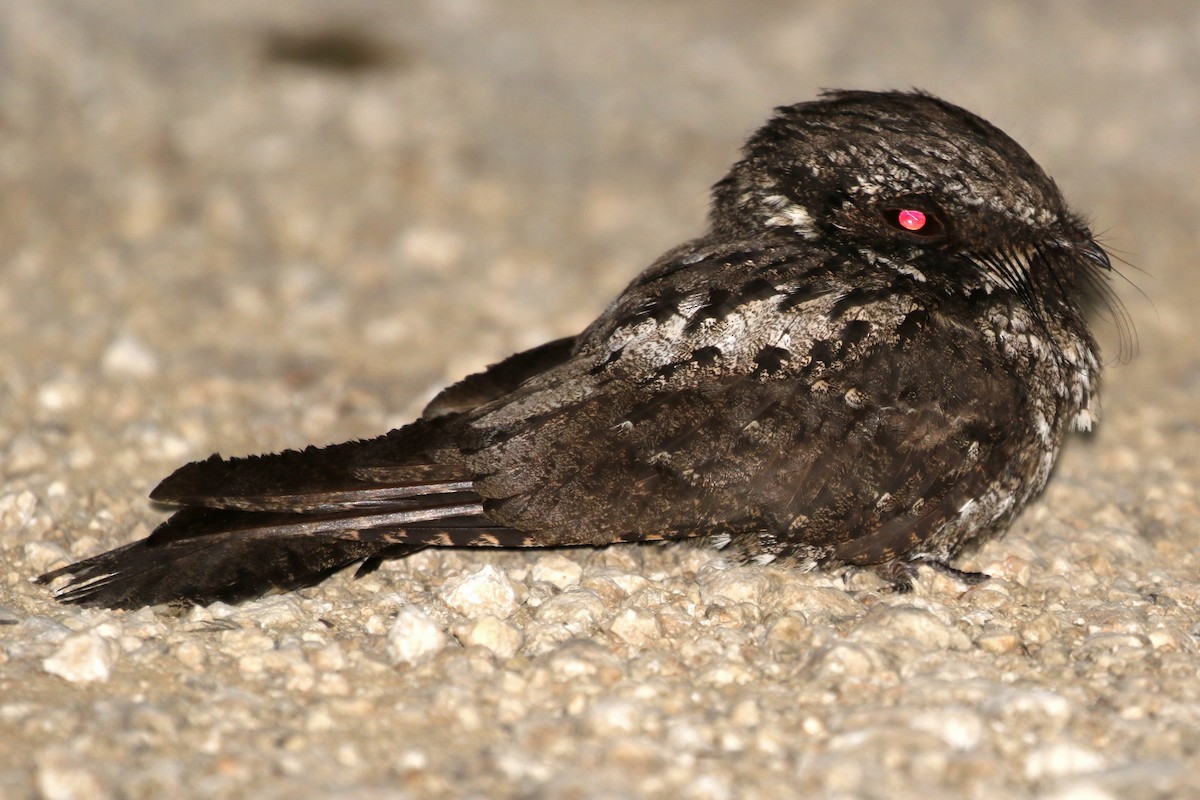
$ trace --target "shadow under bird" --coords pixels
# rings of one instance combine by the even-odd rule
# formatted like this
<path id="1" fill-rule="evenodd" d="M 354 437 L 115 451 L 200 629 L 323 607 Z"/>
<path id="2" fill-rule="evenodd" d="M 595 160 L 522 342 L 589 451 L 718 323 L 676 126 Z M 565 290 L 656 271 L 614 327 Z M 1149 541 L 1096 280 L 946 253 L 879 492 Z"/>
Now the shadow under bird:
<path id="1" fill-rule="evenodd" d="M 69 577 L 55 596 L 66 603 L 127 608 L 166 602 L 230 602 L 311 585 L 356 562 L 366 570 L 427 547 L 560 547 L 703 537 L 743 559 L 799 568 L 865 566 L 906 591 L 919 564 L 930 564 L 969 582 L 986 577 L 949 566 L 962 549 L 997 536 L 1046 484 L 1067 430 L 1089 430 L 1096 420 L 1100 358 L 1086 316 L 1097 304 L 1120 310 L 1109 288 L 1110 262 L 1082 219 L 1070 211 L 1053 181 L 1016 142 L 981 118 L 924 93 L 840 91 L 781 109 L 746 142 L 741 158 L 714 187 L 709 231 L 663 255 L 633 281 L 585 331 L 518 354 L 441 392 L 417 421 L 375 439 L 247 458 L 211 458 L 184 466 L 160 483 L 150 497 L 179 509 L 147 538 L 40 576 L 41 583 Z"/>

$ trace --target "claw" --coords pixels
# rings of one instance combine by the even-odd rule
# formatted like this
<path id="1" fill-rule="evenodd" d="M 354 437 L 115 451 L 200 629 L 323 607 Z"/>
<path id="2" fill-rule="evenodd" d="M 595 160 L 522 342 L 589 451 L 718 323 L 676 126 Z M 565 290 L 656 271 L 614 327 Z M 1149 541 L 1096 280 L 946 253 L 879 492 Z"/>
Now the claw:
<path id="1" fill-rule="evenodd" d="M 916 568 L 912 561 L 893 560 L 872 568 L 875 574 L 888 583 L 890 591 L 899 594 L 906 594 L 913 591 L 913 582 L 916 575 Z"/>
<path id="2" fill-rule="evenodd" d="M 928 559 L 900 560 L 896 559 L 874 567 L 873 572 L 890 585 L 890 590 L 897 594 L 905 594 L 913 591 L 918 566 L 923 565 L 930 567 L 943 574 L 968 586 L 978 585 L 992 577 L 986 573 L 965 571 L 951 566 L 947 562 Z"/>
<path id="3" fill-rule="evenodd" d="M 974 572 L 961 570 L 950 566 L 947 562 L 930 560 L 921 562 L 931 567 L 939 572 L 968 586 L 973 586 L 981 584 L 990 579 L 991 576 L 982 572 Z"/>

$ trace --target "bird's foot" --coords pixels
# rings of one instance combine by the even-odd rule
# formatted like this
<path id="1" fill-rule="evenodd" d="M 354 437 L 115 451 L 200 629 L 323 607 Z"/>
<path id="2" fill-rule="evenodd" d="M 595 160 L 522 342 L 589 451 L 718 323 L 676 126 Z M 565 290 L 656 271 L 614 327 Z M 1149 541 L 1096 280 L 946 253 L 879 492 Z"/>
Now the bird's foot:
<path id="1" fill-rule="evenodd" d="M 941 573 L 968 586 L 973 586 L 981 584 L 990 579 L 991 576 L 982 572 L 974 572 L 961 570 L 951 566 L 947 563 L 943 561 L 931 561 L 921 562 Z"/>
<path id="2" fill-rule="evenodd" d="M 926 565 L 947 576 L 968 586 L 978 585 L 991 578 L 987 573 L 964 571 L 951 566 L 943 561 L 918 559 L 916 560 L 893 560 L 872 568 L 875 574 L 888 583 L 892 591 L 900 595 L 913 591 L 913 583 L 917 573 L 917 566 Z"/>

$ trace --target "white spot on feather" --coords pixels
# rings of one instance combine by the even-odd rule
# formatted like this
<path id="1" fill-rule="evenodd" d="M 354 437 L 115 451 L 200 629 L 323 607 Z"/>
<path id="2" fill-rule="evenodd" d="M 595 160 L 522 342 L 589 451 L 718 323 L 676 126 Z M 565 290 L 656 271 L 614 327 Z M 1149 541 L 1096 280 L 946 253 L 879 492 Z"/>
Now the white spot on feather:
<path id="1" fill-rule="evenodd" d="M 793 227 L 806 238 L 811 239 L 816 238 L 817 234 L 815 230 L 813 218 L 807 209 L 797 204 L 787 204 L 787 198 L 782 198 L 778 196 L 771 196 L 764 199 L 764 203 L 775 212 L 767 218 L 765 224 L 774 227 Z M 784 205 L 778 204 L 778 200 L 783 200 Z"/>

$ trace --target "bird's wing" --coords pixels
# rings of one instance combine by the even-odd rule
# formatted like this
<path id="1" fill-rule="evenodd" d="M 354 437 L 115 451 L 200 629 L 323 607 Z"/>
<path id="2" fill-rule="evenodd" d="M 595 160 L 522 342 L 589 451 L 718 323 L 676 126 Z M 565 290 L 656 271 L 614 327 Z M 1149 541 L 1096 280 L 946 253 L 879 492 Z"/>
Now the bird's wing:
<path id="1" fill-rule="evenodd" d="M 441 391 L 424 409 L 422 417 L 427 419 L 469 411 L 514 391 L 527 380 L 567 361 L 571 355 L 578 337 L 564 337 L 513 355 L 479 373 L 472 374 Z"/>
<path id="2" fill-rule="evenodd" d="M 623 540 L 634 530 L 667 538 L 716 532 L 763 532 L 779 551 L 826 561 L 875 564 L 909 553 L 1008 469 L 1018 442 L 1032 433 L 1002 425 L 1025 400 L 1016 376 L 1004 372 L 993 350 L 982 345 L 977 333 L 952 329 L 935 314 L 909 306 L 892 326 L 860 326 L 869 314 L 846 314 L 826 341 L 792 339 L 790 349 L 765 345 L 741 366 L 676 364 L 674 370 L 604 382 L 601 370 L 590 384 L 577 375 L 568 394 L 558 388 L 556 403 L 539 400 L 538 391 L 555 392 L 555 386 L 528 386 L 526 394 L 494 408 L 483 408 L 456 437 L 477 480 L 486 515 L 500 524 L 527 531 L 547 544 L 605 543 Z"/>

